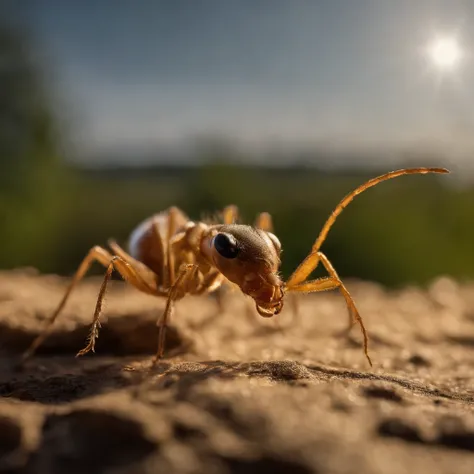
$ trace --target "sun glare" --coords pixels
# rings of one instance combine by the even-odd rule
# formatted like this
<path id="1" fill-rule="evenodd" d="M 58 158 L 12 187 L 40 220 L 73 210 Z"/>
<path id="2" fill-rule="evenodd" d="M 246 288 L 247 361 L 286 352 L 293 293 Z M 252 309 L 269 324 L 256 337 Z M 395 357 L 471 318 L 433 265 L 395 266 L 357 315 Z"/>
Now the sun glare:
<path id="1" fill-rule="evenodd" d="M 462 50 L 458 41 L 453 37 L 437 37 L 432 41 L 428 47 L 428 55 L 433 65 L 437 67 L 441 71 L 450 71 L 456 68 L 459 64 L 462 58 Z"/>

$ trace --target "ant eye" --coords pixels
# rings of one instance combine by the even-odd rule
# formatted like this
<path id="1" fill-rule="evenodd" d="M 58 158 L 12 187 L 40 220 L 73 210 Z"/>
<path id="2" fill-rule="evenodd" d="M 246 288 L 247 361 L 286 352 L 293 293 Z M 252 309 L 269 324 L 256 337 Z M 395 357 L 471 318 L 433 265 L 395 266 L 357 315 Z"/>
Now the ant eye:
<path id="1" fill-rule="evenodd" d="M 233 236 L 229 234 L 219 233 L 214 237 L 213 241 L 213 245 L 220 255 L 226 258 L 231 259 L 236 257 L 238 253 L 238 249 L 236 240 Z"/>

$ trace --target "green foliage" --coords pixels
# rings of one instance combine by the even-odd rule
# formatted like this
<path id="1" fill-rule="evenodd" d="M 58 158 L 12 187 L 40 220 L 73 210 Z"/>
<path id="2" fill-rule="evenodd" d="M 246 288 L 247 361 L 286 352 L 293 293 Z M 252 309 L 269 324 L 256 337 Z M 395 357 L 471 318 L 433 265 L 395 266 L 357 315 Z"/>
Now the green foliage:
<path id="1" fill-rule="evenodd" d="M 5 267 L 35 263 L 47 269 L 49 258 L 44 249 L 44 241 L 52 241 L 59 210 L 58 203 L 60 160 L 57 147 L 57 139 L 50 110 L 50 99 L 46 96 L 39 67 L 34 63 L 33 56 L 25 39 L 15 32 L 0 25 L 0 221 L 1 229 L 0 266 Z"/>
<path id="2" fill-rule="evenodd" d="M 68 188 L 73 197 L 62 227 L 63 243 L 56 251 L 54 269 L 67 273 L 72 271 L 93 244 L 105 244 L 110 236 L 124 243 L 133 229 L 142 219 L 171 205 L 179 205 L 193 220 L 212 214 L 229 204 L 238 204 L 244 223 L 252 223 L 257 213 L 264 210 L 273 214 L 276 233 L 284 246 L 282 272 L 287 277 L 306 255 L 325 221 L 342 197 L 374 174 L 325 174 L 313 169 L 267 169 L 218 160 L 193 168 L 144 170 L 133 177 L 126 171 L 82 173 L 76 177 L 75 185 Z M 446 187 L 446 176 L 406 176 L 380 185 L 357 197 L 336 221 L 323 248 L 341 275 L 378 281 L 390 286 L 408 283 L 426 283 L 439 274 L 449 274 L 461 278 L 472 278 L 474 274 L 474 259 L 471 249 L 474 226 L 474 190 Z"/>

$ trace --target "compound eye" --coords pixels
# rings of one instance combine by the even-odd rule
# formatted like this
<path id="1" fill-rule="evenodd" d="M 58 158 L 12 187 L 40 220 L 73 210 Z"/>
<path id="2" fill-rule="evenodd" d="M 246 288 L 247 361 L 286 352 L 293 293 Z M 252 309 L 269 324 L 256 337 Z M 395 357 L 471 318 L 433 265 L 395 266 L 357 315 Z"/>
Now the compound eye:
<path id="1" fill-rule="evenodd" d="M 225 258 L 230 259 L 237 257 L 238 251 L 237 243 L 235 239 L 231 234 L 220 233 L 215 236 L 213 240 L 213 244 L 218 253 Z"/>

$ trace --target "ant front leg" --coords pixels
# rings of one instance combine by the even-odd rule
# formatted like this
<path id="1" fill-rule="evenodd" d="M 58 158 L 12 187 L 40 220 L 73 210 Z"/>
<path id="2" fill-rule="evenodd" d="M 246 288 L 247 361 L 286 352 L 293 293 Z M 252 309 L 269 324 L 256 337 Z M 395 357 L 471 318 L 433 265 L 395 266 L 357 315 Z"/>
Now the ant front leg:
<path id="1" fill-rule="evenodd" d="M 304 293 L 325 291 L 338 288 L 344 297 L 349 311 L 350 320 L 358 323 L 361 329 L 364 341 L 364 353 L 370 365 L 372 366 L 372 362 L 368 353 L 368 338 L 366 329 L 352 297 L 327 257 L 321 252 L 314 252 L 309 255 L 296 270 L 287 282 L 286 287 L 289 292 L 304 292 Z M 331 277 L 322 278 L 310 281 L 304 281 L 311 272 L 316 268 L 320 260 Z"/>

